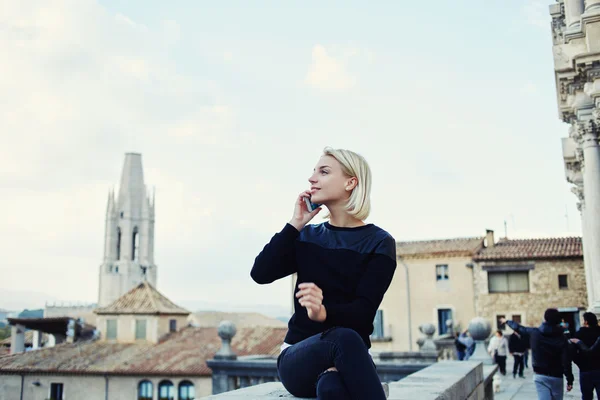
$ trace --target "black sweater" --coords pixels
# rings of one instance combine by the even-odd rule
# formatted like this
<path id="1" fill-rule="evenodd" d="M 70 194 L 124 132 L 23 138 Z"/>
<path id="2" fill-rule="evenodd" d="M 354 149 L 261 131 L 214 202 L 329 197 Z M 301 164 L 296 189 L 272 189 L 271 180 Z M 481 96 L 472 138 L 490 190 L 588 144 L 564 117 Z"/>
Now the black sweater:
<path id="1" fill-rule="evenodd" d="M 371 345 L 369 337 L 373 330 L 373 322 L 378 308 L 391 282 L 396 266 L 396 248 L 395 241 L 391 235 L 382 229 L 372 224 L 351 228 L 335 227 L 326 222 L 318 225 L 307 225 L 299 233 L 291 224 L 286 224 L 282 231 L 276 234 L 256 258 L 251 273 L 252 278 L 259 284 L 267 284 L 297 272 L 296 293 L 300 283 L 311 282 L 317 285 L 323 292 L 323 302 L 328 316 L 324 322 L 317 322 L 309 319 L 306 309 L 300 305 L 294 293 L 294 313 L 289 322 L 285 343 L 294 344 L 335 326 L 351 328 L 360 335 L 369 349 Z"/>

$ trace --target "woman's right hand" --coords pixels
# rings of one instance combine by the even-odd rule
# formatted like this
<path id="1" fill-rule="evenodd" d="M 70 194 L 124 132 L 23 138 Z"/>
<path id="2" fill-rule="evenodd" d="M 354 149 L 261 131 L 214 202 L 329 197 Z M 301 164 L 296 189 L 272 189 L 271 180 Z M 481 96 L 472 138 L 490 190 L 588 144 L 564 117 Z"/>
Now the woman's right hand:
<path id="1" fill-rule="evenodd" d="M 321 211 L 322 207 L 319 207 L 313 211 L 309 212 L 306 204 L 304 198 L 306 197 L 310 198 L 311 194 L 310 190 L 306 190 L 299 194 L 296 201 L 294 211 L 292 218 L 289 223 L 293 226 L 299 231 L 315 216 Z"/>

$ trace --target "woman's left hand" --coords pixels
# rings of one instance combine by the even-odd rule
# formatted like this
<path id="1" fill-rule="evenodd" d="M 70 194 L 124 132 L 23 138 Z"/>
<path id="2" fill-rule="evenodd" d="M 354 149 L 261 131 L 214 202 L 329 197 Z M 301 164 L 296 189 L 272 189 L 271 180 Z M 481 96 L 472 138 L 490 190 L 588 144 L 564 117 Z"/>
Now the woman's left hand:
<path id="1" fill-rule="evenodd" d="M 326 318 L 326 310 L 322 303 L 323 299 L 323 294 L 321 289 L 314 283 L 300 283 L 298 286 L 300 290 L 296 294 L 296 296 L 299 300 L 300 305 L 306 308 L 309 319 L 319 322 L 323 322 Z"/>

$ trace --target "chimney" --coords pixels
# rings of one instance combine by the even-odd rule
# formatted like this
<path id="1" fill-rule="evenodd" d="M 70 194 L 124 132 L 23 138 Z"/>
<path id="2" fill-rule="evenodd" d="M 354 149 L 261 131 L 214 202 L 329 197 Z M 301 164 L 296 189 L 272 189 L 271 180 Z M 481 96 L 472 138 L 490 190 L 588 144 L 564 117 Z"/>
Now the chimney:
<path id="1" fill-rule="evenodd" d="M 486 239 L 486 247 L 491 248 L 489 247 L 494 247 L 495 244 L 494 239 L 494 232 L 495 231 L 487 229 L 489 230 L 486 230 L 486 236 L 485 241 Z"/>

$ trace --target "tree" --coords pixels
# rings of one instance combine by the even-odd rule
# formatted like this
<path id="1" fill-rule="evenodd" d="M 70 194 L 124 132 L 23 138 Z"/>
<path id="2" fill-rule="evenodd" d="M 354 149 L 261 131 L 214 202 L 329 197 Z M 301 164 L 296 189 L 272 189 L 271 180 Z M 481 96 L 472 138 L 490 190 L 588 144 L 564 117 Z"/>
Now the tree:
<path id="1" fill-rule="evenodd" d="M 0 327 L 0 340 L 1 340 L 5 339 L 11 336 L 11 327 L 9 326 L 5 326 L 7 327 Z"/>

